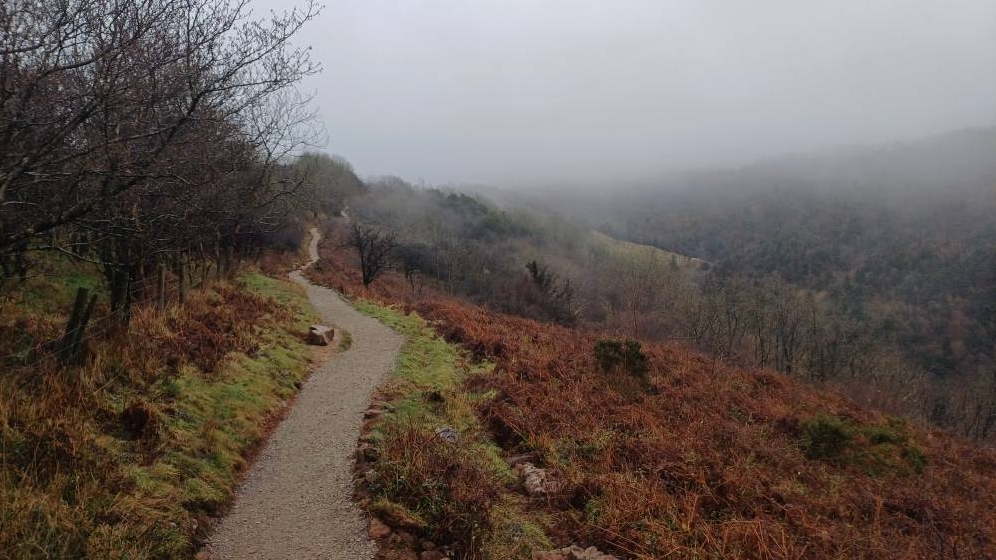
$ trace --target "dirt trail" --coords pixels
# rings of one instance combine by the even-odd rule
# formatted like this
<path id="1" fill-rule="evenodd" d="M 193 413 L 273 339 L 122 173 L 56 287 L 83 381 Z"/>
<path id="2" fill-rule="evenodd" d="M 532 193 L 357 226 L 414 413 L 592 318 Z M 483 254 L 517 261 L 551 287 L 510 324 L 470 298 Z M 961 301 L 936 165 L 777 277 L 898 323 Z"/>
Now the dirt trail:
<path id="1" fill-rule="evenodd" d="M 362 514 L 353 503 L 351 471 L 355 442 L 372 391 L 394 367 L 403 339 L 377 320 L 361 315 L 329 289 L 313 285 L 297 270 L 290 277 L 306 289 L 308 297 L 326 322 L 351 332 L 352 346 L 316 369 L 303 387 L 287 418 L 280 424 L 251 468 L 232 509 L 216 526 L 208 547 L 212 560 L 348 559 L 357 560 L 373 558 L 374 547 L 367 538 Z M 309 266 L 317 260 L 318 230 L 312 229 Z"/>

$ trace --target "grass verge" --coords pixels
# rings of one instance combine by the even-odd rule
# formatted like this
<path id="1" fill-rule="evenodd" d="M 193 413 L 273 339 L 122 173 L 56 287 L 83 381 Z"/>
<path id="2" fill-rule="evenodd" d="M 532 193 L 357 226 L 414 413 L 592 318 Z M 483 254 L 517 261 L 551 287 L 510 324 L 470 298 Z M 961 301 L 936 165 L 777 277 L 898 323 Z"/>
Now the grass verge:
<path id="1" fill-rule="evenodd" d="M 60 371 L 53 368 L 13 370 L 0 377 L 0 549 L 6 559 L 178 559 L 191 557 L 210 517 L 228 504 L 246 456 L 265 434 L 270 420 L 283 409 L 307 373 L 309 352 L 301 340 L 314 315 L 302 291 L 291 283 L 248 272 L 232 283 L 221 282 L 191 293 L 186 304 L 158 312 L 150 307 L 137 307 L 129 332 L 91 343 L 90 359 L 82 367 Z"/>
<path id="2" fill-rule="evenodd" d="M 475 377 L 491 374 L 493 363 L 473 363 L 465 352 L 436 335 L 431 326 L 415 313 L 405 315 L 394 309 L 360 299 L 353 302 L 358 311 L 376 318 L 406 337 L 393 378 L 380 389 L 385 411 L 373 424 L 367 438 L 376 450 L 376 461 L 361 466 L 366 478 L 364 508 L 391 525 L 426 540 L 451 546 L 456 555 L 498 560 L 528 557 L 531 551 L 551 548 L 545 533 L 545 517 L 529 510 L 523 498 L 509 490 L 516 480 L 500 451 L 474 413 L 476 402 L 493 395 L 471 391 Z M 455 434 L 455 439 L 442 436 L 446 433 Z"/>

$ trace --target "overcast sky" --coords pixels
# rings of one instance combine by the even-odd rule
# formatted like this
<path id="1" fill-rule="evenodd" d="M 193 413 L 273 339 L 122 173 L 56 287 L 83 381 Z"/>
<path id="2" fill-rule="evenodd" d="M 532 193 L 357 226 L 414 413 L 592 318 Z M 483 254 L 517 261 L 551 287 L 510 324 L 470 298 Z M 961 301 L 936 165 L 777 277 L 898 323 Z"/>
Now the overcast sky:
<path id="1" fill-rule="evenodd" d="M 325 12 L 298 38 L 324 66 L 323 73 L 308 80 L 302 88 L 313 93 L 329 136 L 327 151 L 349 158 L 361 175 L 395 174 L 414 181 L 512 186 L 558 182 L 607 182 L 644 178 L 668 170 L 741 162 L 765 156 L 841 145 L 917 138 L 952 129 L 996 124 L 996 0 L 505 0 L 348 0 L 326 0 Z M 254 0 L 257 15 L 286 2 Z"/>

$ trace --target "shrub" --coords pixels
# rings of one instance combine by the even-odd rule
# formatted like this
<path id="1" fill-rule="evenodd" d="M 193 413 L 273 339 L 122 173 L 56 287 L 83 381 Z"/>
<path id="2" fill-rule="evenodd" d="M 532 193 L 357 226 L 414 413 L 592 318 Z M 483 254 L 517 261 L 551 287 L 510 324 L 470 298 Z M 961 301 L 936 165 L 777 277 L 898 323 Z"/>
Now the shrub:
<path id="1" fill-rule="evenodd" d="M 915 473 L 920 474 L 923 470 L 927 463 L 927 459 L 923 450 L 916 446 L 908 445 L 903 448 L 901 452 L 901 456 L 909 465 Z"/>
<path id="2" fill-rule="evenodd" d="M 842 460 L 846 449 L 853 438 L 853 434 L 848 424 L 844 420 L 824 415 L 818 415 L 802 424 L 803 440 L 803 449 L 808 458 L 838 462 Z"/>
<path id="3" fill-rule="evenodd" d="M 893 418 L 884 426 L 870 426 L 864 429 L 863 432 L 871 444 L 906 444 L 909 439 L 909 434 L 905 423 L 900 419 Z"/>
<path id="4" fill-rule="evenodd" d="M 642 351 L 640 342 L 629 338 L 624 341 L 603 339 L 596 342 L 594 349 L 594 355 L 599 367 L 603 373 L 607 373 L 620 370 L 624 371 L 637 378 L 646 381 L 649 374 L 649 363 L 647 357 Z"/>

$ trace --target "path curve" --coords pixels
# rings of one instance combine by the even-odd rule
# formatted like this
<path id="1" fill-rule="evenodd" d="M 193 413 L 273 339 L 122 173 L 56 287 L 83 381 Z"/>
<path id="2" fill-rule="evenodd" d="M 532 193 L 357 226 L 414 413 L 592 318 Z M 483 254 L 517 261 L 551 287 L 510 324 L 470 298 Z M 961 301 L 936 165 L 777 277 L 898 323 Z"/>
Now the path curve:
<path id="1" fill-rule="evenodd" d="M 304 287 L 310 300 L 325 321 L 352 334 L 352 347 L 314 370 L 302 389 L 287 418 L 280 424 L 252 466 L 245 481 L 239 489 L 233 508 L 216 526 L 207 549 L 212 560 L 361 560 L 374 558 L 374 545 L 367 539 L 363 515 L 353 502 L 352 466 L 355 446 L 365 410 L 376 387 L 393 369 L 404 339 L 378 321 L 362 315 L 338 297 L 333 290 L 310 284 L 298 270 L 290 274 L 292 280 Z M 318 230 L 311 228 L 310 259 L 305 268 L 317 261 Z"/>

